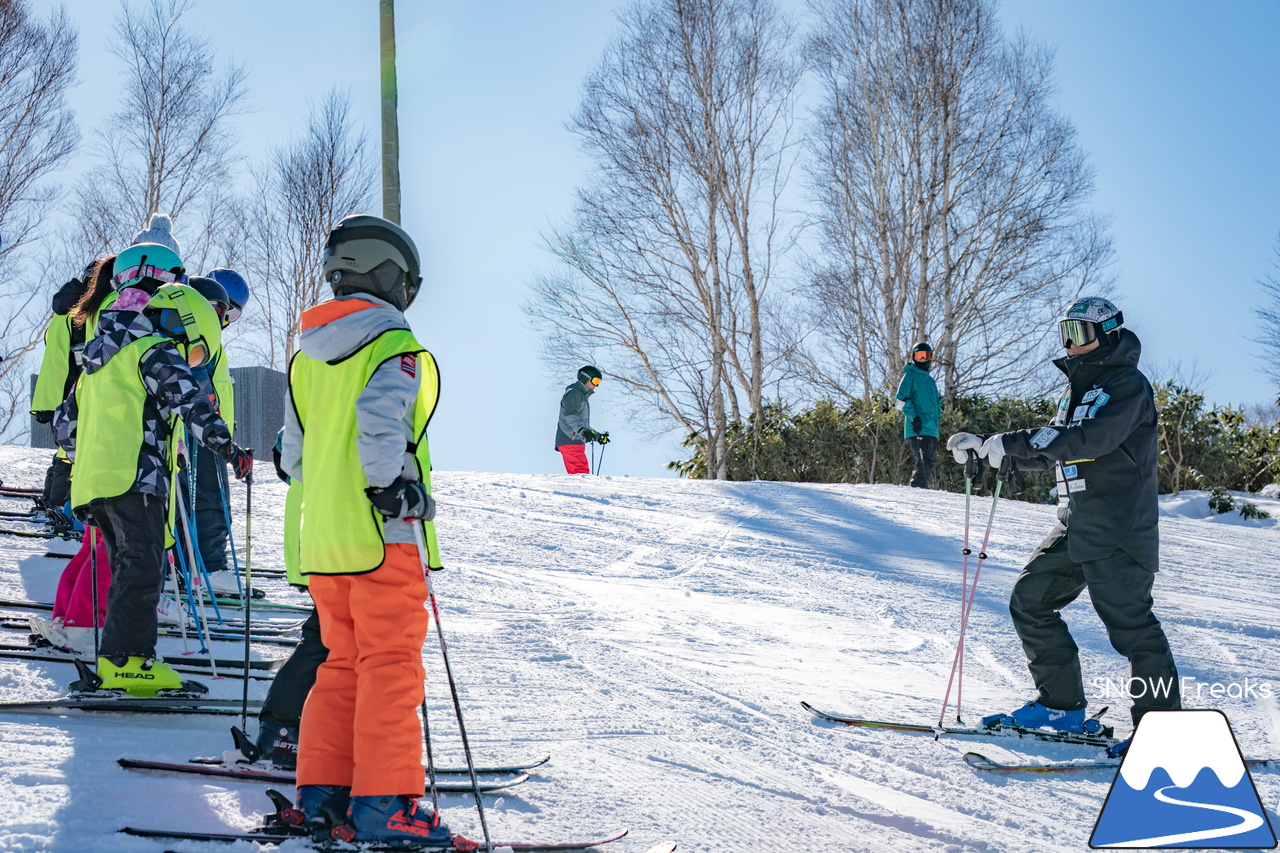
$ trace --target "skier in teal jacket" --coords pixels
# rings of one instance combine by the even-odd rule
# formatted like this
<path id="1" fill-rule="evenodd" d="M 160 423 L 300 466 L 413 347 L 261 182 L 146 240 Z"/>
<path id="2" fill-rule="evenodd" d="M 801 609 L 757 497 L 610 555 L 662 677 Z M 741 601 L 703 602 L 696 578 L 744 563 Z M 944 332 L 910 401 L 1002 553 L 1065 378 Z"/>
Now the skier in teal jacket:
<path id="1" fill-rule="evenodd" d="M 933 351 L 929 343 L 921 342 L 913 346 L 909 361 L 903 366 L 903 376 L 896 394 L 897 408 L 904 414 L 904 434 L 916 463 L 910 486 L 927 489 L 935 469 L 940 415 L 940 398 L 935 381 L 929 372 L 932 365 Z"/>

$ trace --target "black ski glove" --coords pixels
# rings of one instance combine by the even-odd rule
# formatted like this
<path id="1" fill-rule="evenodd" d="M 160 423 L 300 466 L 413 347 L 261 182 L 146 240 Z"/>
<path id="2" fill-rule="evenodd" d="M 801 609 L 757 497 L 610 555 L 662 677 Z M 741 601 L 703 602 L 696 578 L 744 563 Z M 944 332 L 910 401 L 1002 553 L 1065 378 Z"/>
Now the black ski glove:
<path id="1" fill-rule="evenodd" d="M 594 442 L 598 440 L 598 433 L 590 428 L 585 428 L 580 432 L 585 441 L 589 443 Z"/>
<path id="2" fill-rule="evenodd" d="M 41 424 L 50 424 L 53 418 L 53 411 L 49 410 L 44 410 L 42 411 L 37 411 L 33 413 L 36 421 Z"/>
<path id="3" fill-rule="evenodd" d="M 598 431 L 595 435 L 595 439 L 599 444 L 603 445 L 608 444 L 610 440 L 608 431 L 600 433 Z"/>
<path id="4" fill-rule="evenodd" d="M 918 416 L 914 416 L 911 423 L 913 433 L 917 436 L 921 435 L 922 423 L 922 419 Z"/>
<path id="5" fill-rule="evenodd" d="M 435 502 L 420 481 L 407 481 L 398 476 L 391 484 L 384 488 L 368 487 L 364 492 L 377 511 L 386 519 L 416 519 L 424 521 L 432 521 L 435 514 Z"/>
<path id="6" fill-rule="evenodd" d="M 246 480 L 250 475 L 253 465 L 253 459 L 250 451 L 244 449 L 233 443 L 228 443 L 220 452 L 224 459 L 231 464 L 234 476 L 239 480 Z"/>

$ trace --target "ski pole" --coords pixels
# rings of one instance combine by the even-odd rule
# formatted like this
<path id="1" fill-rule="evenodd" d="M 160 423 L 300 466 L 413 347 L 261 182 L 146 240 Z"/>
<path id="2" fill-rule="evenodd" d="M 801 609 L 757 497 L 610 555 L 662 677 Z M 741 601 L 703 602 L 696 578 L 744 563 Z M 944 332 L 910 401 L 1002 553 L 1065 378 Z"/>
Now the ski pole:
<path id="1" fill-rule="evenodd" d="M 434 620 L 444 667 L 450 690 L 474 795 L 483 833 L 486 852 L 493 853 L 494 848 L 491 840 L 474 765 L 465 728 L 456 685 L 447 656 L 447 646 L 443 633 L 439 615 L 438 605 L 432 587 L 423 524 L 420 520 L 412 525 L 424 575 L 428 598 L 431 608 L 431 615 Z"/>
<path id="2" fill-rule="evenodd" d="M 230 511 L 230 501 L 229 488 L 225 485 L 226 475 L 225 463 L 216 465 L 214 470 L 219 492 L 219 497 L 227 529 L 227 534 L 232 560 L 234 573 L 237 581 L 237 588 L 241 595 L 244 596 L 244 588 L 241 582 L 241 573 L 232 528 L 232 521 Z"/>
<path id="3" fill-rule="evenodd" d="M 94 634 L 94 652 L 95 664 L 99 656 L 100 646 L 98 576 L 97 551 L 97 537 L 98 527 L 89 526 L 89 535 L 91 548 L 92 598 Z"/>
<path id="4" fill-rule="evenodd" d="M 186 508 L 185 499 L 180 495 L 177 504 L 181 521 L 186 534 L 186 546 L 191 563 L 200 567 L 203 572 L 203 567 L 199 562 L 193 546 L 193 534 Z M 216 659 L 211 649 L 211 642 L 207 618 L 202 620 L 204 629 L 201 652 L 210 654 L 210 666 L 213 678 L 219 678 L 216 667 Z M 207 588 L 208 578 L 206 573 L 204 579 Z M 217 606 L 215 601 L 215 614 L 217 611 Z M 203 600 L 200 606 L 203 607 Z"/>
<path id="5" fill-rule="evenodd" d="M 599 468 L 602 467 L 603 461 L 603 457 L 606 449 L 606 445 L 602 444 L 600 446 L 599 464 L 595 472 L 596 475 L 599 476 Z"/>
<path id="6" fill-rule="evenodd" d="M 980 472 L 980 461 L 976 453 L 971 450 L 965 464 L 966 492 L 964 546 L 962 552 L 964 556 L 959 629 L 959 636 L 938 725 L 943 726 L 953 684 L 957 684 L 957 721 L 961 720 L 961 694 L 963 675 L 964 640 L 968 618 L 974 597 L 982 563 L 986 556 L 985 550 L 988 542 L 1003 481 L 998 476 L 987 524 L 971 584 L 968 579 L 968 560 L 972 552 L 969 546 L 970 522 L 970 501 L 973 481 Z"/>
<path id="7" fill-rule="evenodd" d="M 247 725 L 248 686 L 250 669 L 250 637 L 252 586 L 251 563 L 251 528 L 252 486 L 253 480 L 252 465 L 245 477 L 246 493 L 246 509 L 245 562 L 244 566 L 245 576 L 242 593 L 245 604 L 244 639 L 244 669 L 245 677 L 243 686 L 242 701 L 241 730 L 245 729 Z M 245 449 L 252 463 L 253 450 Z M 228 524 L 228 532 L 230 535 L 230 524 Z"/>
<path id="8" fill-rule="evenodd" d="M 187 629 L 185 609 L 181 603 L 176 567 L 173 554 L 169 552 L 168 559 L 170 574 L 170 580 L 173 586 L 175 598 L 175 602 L 182 614 L 180 621 L 180 625 L 184 649 L 184 654 L 189 653 L 189 643 Z"/>

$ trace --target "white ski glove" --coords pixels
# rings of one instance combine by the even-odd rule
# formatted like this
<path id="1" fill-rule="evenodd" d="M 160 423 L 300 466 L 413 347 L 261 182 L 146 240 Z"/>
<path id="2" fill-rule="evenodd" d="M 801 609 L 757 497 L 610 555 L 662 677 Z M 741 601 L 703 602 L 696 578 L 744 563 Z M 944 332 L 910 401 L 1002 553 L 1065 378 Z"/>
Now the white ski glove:
<path id="1" fill-rule="evenodd" d="M 951 436 L 947 443 L 946 448 L 952 452 L 953 457 L 958 464 L 962 465 L 966 464 L 968 451 L 979 451 L 983 444 L 982 439 L 975 435 L 968 433 L 958 433 Z"/>
<path id="2" fill-rule="evenodd" d="M 987 439 L 982 445 L 979 454 L 986 458 L 991 467 L 996 469 L 1000 469 L 1006 454 L 1003 444 L 1002 434 L 996 434 Z"/>

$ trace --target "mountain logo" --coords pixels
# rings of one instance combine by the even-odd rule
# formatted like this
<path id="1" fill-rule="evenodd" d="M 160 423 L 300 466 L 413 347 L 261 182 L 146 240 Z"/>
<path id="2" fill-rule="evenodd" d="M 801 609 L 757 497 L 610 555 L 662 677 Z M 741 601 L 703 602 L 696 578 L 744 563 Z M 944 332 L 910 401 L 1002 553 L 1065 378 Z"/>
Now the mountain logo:
<path id="1" fill-rule="evenodd" d="M 1180 711 L 1150 711 L 1143 715 L 1097 820 L 1089 846 L 1096 849 L 1137 848 L 1272 849 L 1278 844 L 1225 714 L 1215 710 L 1184 710 Z"/>

